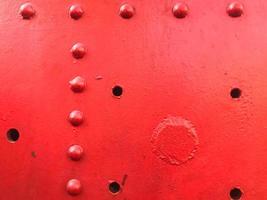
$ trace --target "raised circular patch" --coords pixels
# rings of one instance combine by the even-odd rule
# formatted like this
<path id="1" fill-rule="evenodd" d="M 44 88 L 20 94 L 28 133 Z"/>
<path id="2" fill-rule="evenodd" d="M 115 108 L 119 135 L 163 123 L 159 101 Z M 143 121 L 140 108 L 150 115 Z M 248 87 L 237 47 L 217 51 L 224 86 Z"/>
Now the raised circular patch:
<path id="1" fill-rule="evenodd" d="M 185 119 L 181 117 L 168 116 L 167 118 L 160 122 L 156 128 L 154 129 L 153 134 L 151 139 L 152 147 L 152 152 L 159 158 L 169 164 L 174 165 L 181 165 L 194 158 L 195 152 L 197 151 L 199 143 L 199 139 L 195 129 L 193 125 L 190 121 Z"/>

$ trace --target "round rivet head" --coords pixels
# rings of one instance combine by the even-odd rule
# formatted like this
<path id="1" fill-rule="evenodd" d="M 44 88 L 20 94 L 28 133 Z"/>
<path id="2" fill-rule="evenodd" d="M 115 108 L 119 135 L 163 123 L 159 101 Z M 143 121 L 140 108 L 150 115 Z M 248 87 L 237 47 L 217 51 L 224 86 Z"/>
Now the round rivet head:
<path id="1" fill-rule="evenodd" d="M 85 79 L 79 76 L 76 77 L 70 81 L 69 80 L 70 87 L 72 91 L 77 93 L 81 92 L 85 89 L 86 85 L 86 83 Z"/>
<path id="2" fill-rule="evenodd" d="M 72 47 L 71 52 L 74 58 L 79 59 L 83 58 L 85 56 L 86 52 L 85 46 L 83 44 L 79 43 L 76 44 L 72 46 L 74 47 Z"/>
<path id="3" fill-rule="evenodd" d="M 84 119 L 83 114 L 81 111 L 75 110 L 73 111 L 69 114 L 69 122 L 74 126 L 78 126 L 82 124 Z"/>
<path id="4" fill-rule="evenodd" d="M 132 18 L 135 13 L 135 9 L 132 5 L 128 4 L 123 4 L 120 8 L 120 9 L 119 13 L 121 17 L 125 19 L 129 19 Z"/>
<path id="5" fill-rule="evenodd" d="M 173 7 L 173 11 L 172 9 L 173 15 L 177 18 L 185 18 L 188 14 L 189 10 L 189 6 L 188 8 L 187 4 L 183 3 L 176 3 Z"/>
<path id="6" fill-rule="evenodd" d="M 243 4 L 242 4 L 238 2 L 233 2 L 229 4 L 227 8 L 227 12 L 229 16 L 234 17 L 240 17 L 243 13 L 244 12 L 244 8 Z"/>
<path id="7" fill-rule="evenodd" d="M 81 18 L 84 13 L 84 12 L 80 5 L 72 5 L 70 8 L 69 13 L 70 17 L 75 20 L 77 20 Z"/>
<path id="8" fill-rule="evenodd" d="M 81 159 L 83 155 L 83 148 L 79 145 L 73 145 L 69 147 L 68 151 L 68 155 L 70 158 L 71 159 L 75 161 L 77 161 Z"/>
<path id="9" fill-rule="evenodd" d="M 35 11 L 32 5 L 33 4 L 28 3 L 24 3 L 26 4 L 21 5 L 19 12 L 20 14 L 23 18 L 24 19 L 32 19 L 30 18 L 34 17 L 35 13 Z"/>
<path id="10" fill-rule="evenodd" d="M 72 179 L 68 181 L 66 187 L 67 192 L 71 195 L 77 195 L 81 193 L 82 191 L 82 186 L 80 181 L 76 179 Z"/>

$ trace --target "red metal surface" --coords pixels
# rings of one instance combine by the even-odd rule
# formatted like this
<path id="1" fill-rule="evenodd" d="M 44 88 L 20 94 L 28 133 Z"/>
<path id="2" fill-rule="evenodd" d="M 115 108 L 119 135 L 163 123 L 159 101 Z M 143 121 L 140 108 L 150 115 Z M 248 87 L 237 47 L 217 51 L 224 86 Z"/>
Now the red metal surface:
<path id="1" fill-rule="evenodd" d="M 0 146 L 1 150 L 0 175 L 1 200 L 56 200 L 60 199 L 101 200 L 117 199 L 126 200 L 194 200 L 267 199 L 267 138 L 266 133 L 267 115 L 267 91 L 266 87 L 267 63 L 267 1 L 242 0 L 238 2 L 206 0 L 175 1 L 171 0 L 130 0 L 126 2 L 117 0 L 79 0 L 74 2 L 59 0 L 33 0 L 29 2 L 10 0 L 1 0 L 0 5 L 0 57 L 1 63 L 0 76 Z"/>

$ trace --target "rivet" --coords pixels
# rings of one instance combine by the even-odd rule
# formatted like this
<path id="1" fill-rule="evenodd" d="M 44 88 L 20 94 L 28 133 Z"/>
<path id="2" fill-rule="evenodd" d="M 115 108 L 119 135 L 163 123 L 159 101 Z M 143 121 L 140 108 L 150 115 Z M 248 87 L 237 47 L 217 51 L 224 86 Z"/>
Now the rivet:
<path id="1" fill-rule="evenodd" d="M 229 16 L 234 17 L 240 17 L 243 13 L 244 9 L 243 4 L 242 4 L 238 2 L 233 2 L 229 4 L 227 8 L 227 12 Z"/>
<path id="2" fill-rule="evenodd" d="M 80 181 L 76 179 L 72 179 L 68 181 L 66 187 L 67 192 L 71 195 L 77 195 L 81 193 L 82 191 L 82 186 Z"/>
<path id="3" fill-rule="evenodd" d="M 83 148 L 79 145 L 73 145 L 69 147 L 68 151 L 68 155 L 72 160 L 77 161 L 81 159 L 83 155 Z"/>
<path id="4" fill-rule="evenodd" d="M 85 56 L 86 52 L 85 46 L 81 43 L 77 43 L 72 47 L 71 52 L 74 58 L 79 59 L 83 58 Z"/>
<path id="5" fill-rule="evenodd" d="M 132 5 L 128 4 L 123 4 L 120 8 L 120 9 L 119 13 L 122 18 L 127 19 L 132 18 L 135 13 L 135 9 Z"/>
<path id="6" fill-rule="evenodd" d="M 78 126 L 82 124 L 84 119 L 83 118 L 83 113 L 81 111 L 76 110 L 72 111 L 69 115 L 69 122 L 74 126 Z"/>
<path id="7" fill-rule="evenodd" d="M 72 90 L 72 91 L 77 93 L 81 92 L 85 89 L 86 85 L 86 83 L 85 79 L 79 76 L 76 77 L 70 81 L 69 80 L 70 87 Z"/>
<path id="8" fill-rule="evenodd" d="M 20 14 L 23 18 L 24 19 L 28 19 L 32 18 L 35 14 L 35 11 L 32 5 L 33 4 L 28 3 L 24 3 L 26 4 L 21 5 L 19 12 Z"/>
<path id="9" fill-rule="evenodd" d="M 72 19 L 73 19 L 77 20 L 81 18 L 84 12 L 80 5 L 72 5 L 70 8 L 69 13 Z"/>
<path id="10" fill-rule="evenodd" d="M 189 9 L 188 7 L 187 4 L 183 3 L 176 3 L 174 6 L 172 11 L 174 16 L 177 18 L 182 18 L 186 17 L 187 13 L 188 15 Z"/>

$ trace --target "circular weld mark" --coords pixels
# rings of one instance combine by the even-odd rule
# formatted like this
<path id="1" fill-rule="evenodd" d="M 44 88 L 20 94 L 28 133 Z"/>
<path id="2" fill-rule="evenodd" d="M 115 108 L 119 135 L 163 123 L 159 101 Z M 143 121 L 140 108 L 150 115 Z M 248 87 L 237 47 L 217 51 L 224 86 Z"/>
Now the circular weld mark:
<path id="1" fill-rule="evenodd" d="M 199 139 L 195 129 L 192 122 L 181 117 L 168 116 L 166 119 L 162 120 L 154 130 L 152 136 L 151 140 L 152 146 L 152 151 L 158 158 L 171 165 L 176 165 L 178 166 L 184 164 L 188 161 L 194 158 L 196 152 L 198 148 L 199 143 Z"/>

